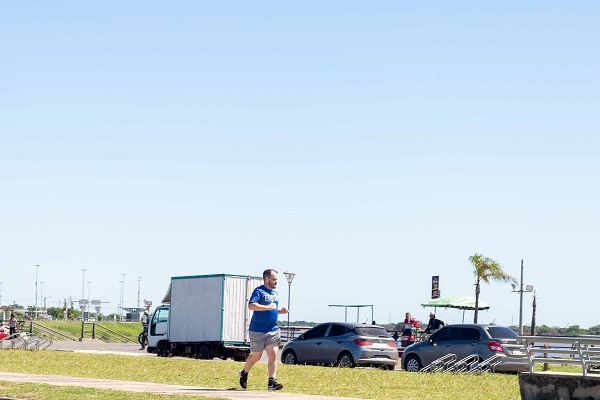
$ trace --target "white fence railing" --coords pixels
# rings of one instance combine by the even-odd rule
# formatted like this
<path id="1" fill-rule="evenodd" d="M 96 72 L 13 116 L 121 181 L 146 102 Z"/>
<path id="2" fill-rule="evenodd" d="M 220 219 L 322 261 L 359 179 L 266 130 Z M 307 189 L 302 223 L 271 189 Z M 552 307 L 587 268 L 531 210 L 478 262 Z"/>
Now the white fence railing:
<path id="1" fill-rule="evenodd" d="M 581 366 L 583 376 L 587 376 L 593 366 L 600 366 L 600 336 L 586 336 L 568 337 L 546 336 L 520 336 L 518 339 L 523 345 L 528 358 L 529 366 L 529 372 L 533 374 L 534 364 L 550 364 L 561 365 L 566 364 L 570 365 Z"/>

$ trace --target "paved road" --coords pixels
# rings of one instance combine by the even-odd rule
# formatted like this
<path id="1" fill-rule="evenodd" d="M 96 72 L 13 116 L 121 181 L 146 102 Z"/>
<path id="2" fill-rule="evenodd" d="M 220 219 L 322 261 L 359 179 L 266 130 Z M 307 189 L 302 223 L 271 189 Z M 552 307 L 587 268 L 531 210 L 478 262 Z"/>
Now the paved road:
<path id="1" fill-rule="evenodd" d="M 124 343 L 104 343 L 103 341 L 91 340 L 75 341 L 54 341 L 52 345 L 47 350 L 71 351 L 78 352 L 88 352 L 110 354 L 118 354 L 142 356 L 156 357 L 156 354 L 149 354 L 144 350 L 140 350 L 140 344 Z"/>
<path id="2" fill-rule="evenodd" d="M 152 357 L 157 357 L 156 353 L 148 353 L 144 350 L 140 350 L 140 344 L 122 343 L 104 343 L 103 341 L 91 340 L 77 341 L 54 341 L 48 350 L 81 352 L 86 353 L 113 354 Z M 261 360 L 263 362 L 267 362 L 266 352 Z"/>
<path id="3" fill-rule="evenodd" d="M 362 400 L 343 397 L 337 397 L 306 395 L 286 393 L 285 390 L 275 392 L 253 391 L 243 390 L 239 388 L 208 388 L 192 386 L 173 385 L 152 383 L 75 377 L 54 375 L 21 374 L 21 373 L 0 372 L 0 381 L 23 382 L 34 382 L 62 386 L 77 386 L 91 388 L 119 390 L 137 392 L 148 392 L 185 395 L 197 395 L 214 398 L 215 397 L 235 400 L 258 399 L 268 398 L 273 399 L 322 400 Z M 134 344 L 105 343 L 97 341 L 85 340 L 81 342 L 66 342 L 56 341 L 48 350 L 82 352 L 104 354 L 118 354 L 126 356 L 156 357 L 156 354 L 149 354 L 145 351 L 139 350 L 139 345 Z"/>

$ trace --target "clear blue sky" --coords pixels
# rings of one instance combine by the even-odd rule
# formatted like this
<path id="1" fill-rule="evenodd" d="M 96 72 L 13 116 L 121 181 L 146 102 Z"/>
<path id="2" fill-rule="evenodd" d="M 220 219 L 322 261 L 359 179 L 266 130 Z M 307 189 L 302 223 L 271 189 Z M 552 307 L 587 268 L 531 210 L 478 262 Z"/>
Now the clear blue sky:
<path id="1" fill-rule="evenodd" d="M 557 2 L 409 2 L 393 1 L 125 2 L 34 1 L 3 3 L 0 8 L 0 260 L 3 303 L 35 304 L 35 264 L 39 264 L 38 281 L 49 306 L 56 306 L 63 297 L 89 297 L 107 302 L 103 313 L 115 312 L 119 299 L 121 274 L 125 273 L 125 307 L 136 307 L 139 276 L 142 297 L 159 303 L 172 276 L 220 273 L 259 275 L 267 267 L 298 272 L 292 287 L 291 320 L 343 320 L 344 312 L 327 304 L 373 304 L 377 323 L 400 321 L 407 310 L 425 321 L 428 311 L 419 305 L 430 298 L 431 275 L 440 275 L 442 295 L 474 295 L 471 255 L 479 252 L 500 262 L 510 274 L 519 277 L 521 258 L 526 266 L 524 283 L 534 285 L 538 298 L 538 323 L 553 326 L 600 324 L 600 310 L 594 304 L 600 272 L 596 254 L 600 223 L 599 113 L 600 107 L 600 3 L 591 1 Z M 482 314 L 479 321 L 518 325 L 519 299 L 508 284 L 483 285 L 481 298 L 493 307 Z M 438 315 L 450 322 L 461 322 L 461 312 L 438 310 Z M 524 295 L 524 322 L 531 321 L 531 294 Z M 287 304 L 288 289 L 282 278 L 280 289 L 282 303 Z"/>

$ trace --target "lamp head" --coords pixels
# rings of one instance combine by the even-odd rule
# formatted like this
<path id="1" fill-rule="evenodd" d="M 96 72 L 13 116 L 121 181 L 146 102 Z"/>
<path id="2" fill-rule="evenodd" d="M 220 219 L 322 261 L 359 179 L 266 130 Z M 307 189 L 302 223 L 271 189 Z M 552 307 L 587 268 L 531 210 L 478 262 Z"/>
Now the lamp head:
<path id="1" fill-rule="evenodd" d="M 516 284 L 511 282 L 511 284 L 513 291 L 515 291 L 517 286 Z"/>
<path id="2" fill-rule="evenodd" d="M 291 284 L 294 278 L 297 273 L 295 272 L 288 271 L 284 271 L 283 274 L 285 275 L 288 282 L 288 285 L 292 285 Z"/>

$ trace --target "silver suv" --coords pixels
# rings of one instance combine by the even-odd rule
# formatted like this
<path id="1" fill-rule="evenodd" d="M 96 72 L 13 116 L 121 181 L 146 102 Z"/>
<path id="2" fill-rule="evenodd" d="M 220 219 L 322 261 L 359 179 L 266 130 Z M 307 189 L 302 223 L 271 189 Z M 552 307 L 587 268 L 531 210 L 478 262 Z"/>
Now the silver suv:
<path id="1" fill-rule="evenodd" d="M 465 324 L 447 325 L 430 336 L 428 340 L 411 345 L 406 348 L 402 356 L 402 366 L 406 371 L 413 372 L 419 371 L 441 357 L 451 354 L 455 354 L 457 360 L 461 360 L 471 355 L 477 355 L 479 361 L 483 361 L 495 355 L 501 358 L 500 363 L 494 367 L 494 371 L 518 372 L 528 370 L 528 363 L 523 346 L 517 343 L 517 335 L 511 328 L 495 325 Z"/>
<path id="2" fill-rule="evenodd" d="M 340 367 L 375 366 L 390 370 L 394 369 L 398 362 L 398 353 L 395 341 L 384 328 L 378 326 L 344 322 L 331 322 L 317 325 L 295 339 L 285 344 L 282 350 L 281 361 L 286 364 L 295 364 L 299 363 L 329 365 L 336 365 Z"/>

